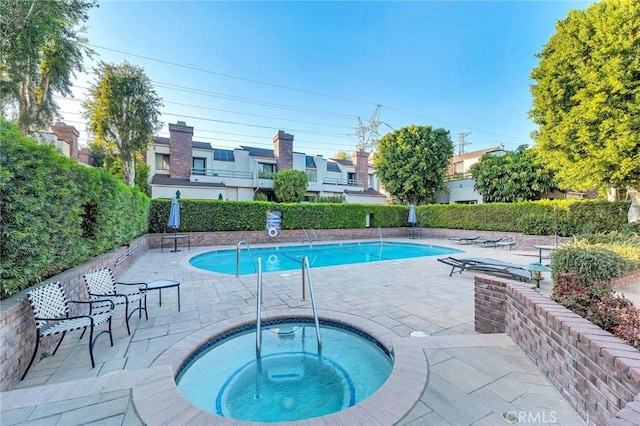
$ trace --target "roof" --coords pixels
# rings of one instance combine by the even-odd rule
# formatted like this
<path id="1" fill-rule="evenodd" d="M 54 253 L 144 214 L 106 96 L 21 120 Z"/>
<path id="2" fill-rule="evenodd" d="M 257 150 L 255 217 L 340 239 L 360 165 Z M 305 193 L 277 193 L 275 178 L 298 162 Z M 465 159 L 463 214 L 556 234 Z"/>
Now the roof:
<path id="1" fill-rule="evenodd" d="M 355 166 L 352 160 L 344 160 L 331 158 L 330 160 L 343 165 L 351 166 Z"/>
<path id="2" fill-rule="evenodd" d="M 210 143 L 206 142 L 204 142 L 192 141 L 192 148 L 201 149 L 211 150 L 213 149 Z M 166 137 L 154 137 L 154 143 L 161 145 L 170 145 L 170 138 Z"/>
<path id="3" fill-rule="evenodd" d="M 495 147 L 487 148 L 480 150 L 469 152 L 464 153 L 460 155 L 453 155 L 452 161 L 468 159 L 473 158 L 477 158 L 481 157 L 485 154 L 493 152 L 501 151 L 505 151 L 504 147 L 501 145 Z"/>
<path id="4" fill-rule="evenodd" d="M 152 185 L 173 186 L 179 186 L 202 187 L 213 187 L 226 188 L 226 185 L 223 183 L 201 182 L 192 182 L 187 178 L 181 178 L 171 177 L 167 175 L 161 175 L 157 174 L 153 176 L 151 183 Z"/>
<path id="5" fill-rule="evenodd" d="M 275 158 L 274 150 L 270 149 L 258 148 L 254 147 L 240 146 L 241 150 L 248 151 L 250 156 L 258 157 L 271 158 Z"/>

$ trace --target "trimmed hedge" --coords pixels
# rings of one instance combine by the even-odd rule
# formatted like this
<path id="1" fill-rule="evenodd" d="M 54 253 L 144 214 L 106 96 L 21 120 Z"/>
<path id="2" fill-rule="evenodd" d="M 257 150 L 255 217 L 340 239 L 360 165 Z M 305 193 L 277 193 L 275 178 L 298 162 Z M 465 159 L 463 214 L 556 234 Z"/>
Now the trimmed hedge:
<path id="1" fill-rule="evenodd" d="M 640 252 L 637 242 L 640 237 L 636 235 L 620 236 L 620 240 L 613 242 L 601 242 L 593 244 L 586 240 L 576 239 L 572 242 L 562 246 L 552 252 L 551 260 L 554 282 L 559 274 L 576 273 L 575 283 L 580 286 L 586 287 L 595 283 L 605 282 L 613 278 L 625 275 L 631 271 L 640 268 Z M 600 240 L 608 240 L 603 235 Z"/>
<path id="2" fill-rule="evenodd" d="M 283 220 L 282 229 L 300 229 L 304 228 L 325 229 L 344 229 L 365 228 L 367 215 L 370 215 L 370 227 L 398 227 L 407 225 L 408 207 L 399 205 L 391 206 L 362 204 L 314 203 L 283 203 L 240 201 L 194 200 L 180 199 L 181 215 L 180 232 L 201 232 L 259 230 L 265 230 L 267 211 L 281 211 Z M 164 233 L 174 231 L 166 226 L 170 209 L 171 199 L 153 199 L 150 206 L 149 219 L 149 233 Z"/>
<path id="3" fill-rule="evenodd" d="M 22 136 L 16 126 L 0 118 L 0 210 L 1 237 L 0 242 L 0 278 L 2 282 L 0 293 L 2 299 L 129 241 L 147 232 L 149 199 L 145 194 L 127 186 L 104 170 L 89 168 L 63 156 L 52 146 L 40 144 L 33 140 Z"/>
<path id="4" fill-rule="evenodd" d="M 418 226 L 433 228 L 466 229 L 485 231 L 521 232 L 532 235 L 554 235 L 554 204 L 557 209 L 558 236 L 569 236 L 597 231 L 636 230 L 640 225 L 629 226 L 627 220 L 628 202 L 585 201 L 579 200 L 553 202 L 546 200 L 520 203 L 497 203 L 474 205 L 426 205 L 417 207 Z M 280 210 L 283 215 L 283 229 L 299 229 L 303 228 L 326 229 L 365 228 L 368 214 L 371 227 L 395 227 L 406 226 L 409 208 L 404 205 L 377 205 L 334 203 L 278 203 L 259 201 L 246 201 L 181 200 L 181 232 L 204 232 L 238 230 L 260 230 L 265 228 L 267 211 Z M 170 207 L 170 199 L 155 199 L 151 201 L 149 231 L 153 233 L 171 232 L 166 225 Z"/>
<path id="5" fill-rule="evenodd" d="M 570 236 L 598 232 L 615 231 L 628 228 L 640 230 L 640 225 L 632 226 L 627 225 L 627 214 L 630 202 L 610 202 L 597 200 L 542 200 L 538 201 L 517 203 L 491 203 L 475 205 L 456 204 L 452 205 L 434 205 L 418 206 L 417 213 L 419 226 L 434 228 L 467 229 L 487 231 L 519 232 L 531 235 L 554 235 L 554 206 L 556 206 L 556 224 L 559 236 Z"/>

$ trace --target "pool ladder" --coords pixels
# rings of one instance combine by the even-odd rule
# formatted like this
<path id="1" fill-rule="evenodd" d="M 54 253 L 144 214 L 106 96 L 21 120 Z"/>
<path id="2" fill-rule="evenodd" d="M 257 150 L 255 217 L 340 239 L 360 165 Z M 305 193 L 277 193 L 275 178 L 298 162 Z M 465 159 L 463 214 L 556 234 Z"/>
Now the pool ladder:
<path id="1" fill-rule="evenodd" d="M 246 240 L 242 240 L 237 243 L 236 252 L 236 277 L 240 276 L 239 275 L 240 263 L 240 257 L 241 249 L 244 245 L 245 246 L 250 255 L 251 259 L 254 264 L 254 270 L 255 268 L 255 263 L 253 260 L 253 258 L 249 244 Z"/>
<path id="2" fill-rule="evenodd" d="M 306 275 L 306 282 L 308 282 L 309 292 L 311 299 L 312 309 L 315 325 L 318 348 L 318 352 L 320 353 L 322 348 L 322 341 L 319 321 L 311 277 L 310 272 L 310 268 L 307 256 L 304 256 L 302 262 L 302 300 L 306 300 L 305 291 L 305 273 Z M 263 286 L 262 281 L 262 264 L 260 256 L 258 262 L 257 287 L 257 293 L 256 297 L 257 303 L 256 328 L 256 353 L 260 355 L 261 349 L 261 342 L 262 338 L 261 327 L 261 310 Z"/>
<path id="3" fill-rule="evenodd" d="M 312 245 L 314 240 L 317 241 L 318 239 L 315 230 L 312 228 L 308 229 L 302 228 L 303 234 L 304 232 L 304 237 L 302 242 L 308 241 L 310 245 Z M 307 230 L 308 231 L 310 232 L 308 234 Z"/>

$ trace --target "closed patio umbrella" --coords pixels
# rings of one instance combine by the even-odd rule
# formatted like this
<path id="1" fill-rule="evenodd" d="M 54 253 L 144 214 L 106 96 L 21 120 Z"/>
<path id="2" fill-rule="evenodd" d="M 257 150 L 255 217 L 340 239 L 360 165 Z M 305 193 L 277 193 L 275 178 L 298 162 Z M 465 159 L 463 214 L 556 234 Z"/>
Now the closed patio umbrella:
<path id="1" fill-rule="evenodd" d="M 179 228 L 180 224 L 180 205 L 177 198 L 175 196 L 172 200 L 170 212 L 167 224 L 168 227 L 174 229 L 174 233 L 177 233 L 177 229 Z M 174 238 L 174 248 L 173 252 L 177 252 L 177 238 Z"/>
<path id="2" fill-rule="evenodd" d="M 416 209 L 414 204 L 412 203 L 410 206 L 409 214 L 408 219 L 408 223 L 412 224 L 411 225 L 411 226 L 415 226 L 417 222 Z"/>

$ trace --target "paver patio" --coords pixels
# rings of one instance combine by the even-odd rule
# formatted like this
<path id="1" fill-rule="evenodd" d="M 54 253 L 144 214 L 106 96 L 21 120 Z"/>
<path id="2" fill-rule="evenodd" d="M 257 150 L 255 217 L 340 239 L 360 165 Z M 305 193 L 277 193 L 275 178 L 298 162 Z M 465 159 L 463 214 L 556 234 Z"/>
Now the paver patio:
<path id="1" fill-rule="evenodd" d="M 393 342 L 416 353 L 423 353 L 428 362 L 428 382 L 417 403 L 396 423 L 402 425 L 481 425 L 550 423 L 568 425 L 584 424 L 578 415 L 520 349 L 505 335 L 482 335 L 474 332 L 474 273 L 466 272 L 449 277 L 450 268 L 436 261 L 435 257 L 311 269 L 320 317 L 343 313 L 368 320 L 395 336 Z M 122 308 L 114 316 L 114 346 L 110 347 L 107 339 L 99 340 L 96 346 L 96 369 L 91 369 L 85 340 L 78 340 L 79 332 L 67 336 L 57 354 L 34 365 L 25 379 L 11 390 L 0 394 L 1 424 L 59 425 L 76 424 L 133 425 L 144 424 L 203 424 L 212 420 L 205 415 L 189 417 L 189 422 L 179 421 L 179 413 L 168 413 L 151 418 L 140 418 L 145 408 L 137 406 L 144 398 L 134 399 L 132 389 L 143 385 L 166 386 L 172 379 L 166 368 L 158 367 L 158 360 L 187 336 L 224 321 L 255 314 L 256 276 L 250 275 L 237 277 L 198 270 L 188 264 L 189 257 L 213 248 L 200 247 L 177 253 L 149 250 L 119 279 L 123 281 L 149 281 L 162 278 L 181 281 L 182 311 L 177 310 L 177 293 L 172 288 L 162 292 L 163 305 L 159 306 L 156 291 L 148 295 L 149 321 L 132 317 L 132 335 L 127 335 Z M 264 274 L 264 313 L 300 308 L 310 310 L 310 301 L 301 301 L 301 278 L 299 270 Z M 464 250 L 463 256 L 486 256 L 519 263 L 529 263 L 537 260 L 537 252 L 506 251 L 480 247 L 451 245 L 448 241 L 424 239 L 410 242 L 448 246 Z M 361 410 L 363 418 L 352 417 L 352 424 L 382 424 L 375 415 Z M 336 424 L 330 420 L 319 418 L 302 424 Z M 549 291 L 550 279 L 542 281 L 542 292 Z M 412 331 L 423 331 L 426 337 L 409 337 Z M 634 299 L 633 288 L 624 293 Z M 379 410 L 394 410 L 391 406 Z"/>

